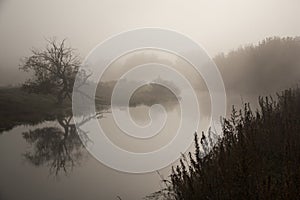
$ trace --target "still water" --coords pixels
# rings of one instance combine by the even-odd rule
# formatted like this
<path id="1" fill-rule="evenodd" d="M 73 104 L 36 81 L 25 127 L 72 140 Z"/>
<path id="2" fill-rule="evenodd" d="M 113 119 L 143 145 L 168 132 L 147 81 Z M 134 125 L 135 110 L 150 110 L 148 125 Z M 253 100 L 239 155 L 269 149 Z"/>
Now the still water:
<path id="1" fill-rule="evenodd" d="M 91 156 L 83 146 L 77 134 L 71 117 L 62 117 L 53 121 L 46 121 L 37 125 L 31 126 L 20 125 L 8 131 L 0 133 L 0 200 L 33 200 L 37 199 L 52 200 L 80 200 L 84 199 L 91 200 L 112 200 L 121 198 L 123 200 L 138 200 L 162 188 L 163 184 L 160 177 L 157 172 L 142 174 L 130 174 L 117 171 L 110 168 L 104 165 Z M 122 133 L 120 129 L 113 123 L 113 118 L 111 113 L 104 113 L 102 118 L 99 121 L 111 141 L 123 149 L 134 152 L 145 152 L 154 150 L 163 146 L 171 140 L 174 136 L 178 127 L 180 116 L 180 109 L 178 105 L 166 106 L 167 116 L 167 122 L 160 134 L 151 141 L 140 140 L 136 141 Z M 148 106 L 139 106 L 130 109 L 132 117 L 138 125 L 143 125 L 149 123 Z M 200 127 L 204 126 L 208 121 L 209 109 L 205 109 L 209 103 L 204 101 L 202 107 L 202 117 Z M 242 105 L 241 99 L 240 95 L 230 96 L 228 103 L 228 111 L 232 104 L 238 105 Z M 166 179 L 170 173 L 171 165 L 159 171 Z M 245 99 L 251 102 L 256 102 L 253 97 Z"/>
<path id="2" fill-rule="evenodd" d="M 125 200 L 141 199 L 151 193 L 161 189 L 161 183 L 159 175 L 156 172 L 144 174 L 134 174 L 122 173 L 105 166 L 91 156 L 83 146 L 76 132 L 72 123 L 72 119 L 68 117 L 62 119 L 58 119 L 54 121 L 47 121 L 34 126 L 18 126 L 9 131 L 2 132 L 0 136 L 0 199 L 9 200 L 13 200 L 22 199 L 26 200 L 41 199 L 51 199 L 64 200 L 68 199 L 79 200 L 85 199 L 98 200 L 103 200 L 118 199 L 118 196 Z M 149 145 L 137 142 L 133 145 L 128 145 L 129 139 L 124 136 L 118 136 L 119 130 L 112 125 L 112 117 L 110 113 L 106 113 L 100 121 L 104 128 L 109 130 L 109 138 L 115 143 L 121 147 L 133 151 L 145 151 L 157 148 L 160 144 L 157 141 Z M 180 113 L 177 109 L 168 109 L 168 120 L 174 123 L 166 123 L 166 127 L 162 130 L 163 134 L 159 141 L 169 140 L 171 136 L 166 133 L 174 132 Z M 148 119 L 146 115 L 141 113 L 148 109 L 144 106 L 140 106 L 130 110 L 137 123 L 146 124 Z M 160 172 L 166 175 L 170 173 L 169 168 L 166 168 Z"/>

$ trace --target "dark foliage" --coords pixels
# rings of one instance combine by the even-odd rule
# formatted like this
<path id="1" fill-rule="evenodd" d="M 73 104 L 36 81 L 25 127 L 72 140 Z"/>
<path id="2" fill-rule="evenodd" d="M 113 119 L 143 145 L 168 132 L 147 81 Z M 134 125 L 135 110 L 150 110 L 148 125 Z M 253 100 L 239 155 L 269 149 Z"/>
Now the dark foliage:
<path id="1" fill-rule="evenodd" d="M 153 195 L 157 199 L 188 199 L 208 199 L 206 200 L 216 199 L 300 199 L 300 92 L 300 88 L 287 90 L 279 95 L 276 101 L 269 97 L 263 98 L 259 98 L 260 110 L 255 112 L 251 111 L 249 104 L 245 104 L 243 109 L 238 112 L 234 109 L 230 118 L 223 121 L 223 136 L 218 140 L 214 146 L 210 146 L 209 138 L 203 134 L 200 142 L 196 133 L 195 136 L 195 155 L 189 154 L 188 159 L 184 158 L 180 160 L 180 165 L 172 168 L 171 181 L 165 189 Z M 200 153 L 209 147 L 209 151 L 204 155 Z"/>

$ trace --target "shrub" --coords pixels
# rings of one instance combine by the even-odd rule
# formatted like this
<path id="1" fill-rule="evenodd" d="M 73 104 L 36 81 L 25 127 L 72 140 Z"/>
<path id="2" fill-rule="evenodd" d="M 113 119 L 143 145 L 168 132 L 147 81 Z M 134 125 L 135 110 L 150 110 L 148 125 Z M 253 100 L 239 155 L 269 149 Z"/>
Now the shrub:
<path id="1" fill-rule="evenodd" d="M 260 110 L 252 112 L 249 104 L 245 104 L 243 110 L 237 111 L 234 108 L 230 118 L 223 120 L 223 134 L 213 147 L 209 136 L 203 133 L 200 142 L 197 134 L 195 134 L 195 154 L 189 153 L 187 159 L 184 155 L 178 166 L 172 168 L 172 172 L 170 176 L 170 181 L 165 189 L 152 195 L 152 198 L 171 199 L 179 200 L 202 199 L 273 199 L 300 199 L 300 88 L 285 91 L 277 95 L 276 101 L 269 97 L 259 98 Z M 209 150 L 203 155 L 204 149 Z"/>

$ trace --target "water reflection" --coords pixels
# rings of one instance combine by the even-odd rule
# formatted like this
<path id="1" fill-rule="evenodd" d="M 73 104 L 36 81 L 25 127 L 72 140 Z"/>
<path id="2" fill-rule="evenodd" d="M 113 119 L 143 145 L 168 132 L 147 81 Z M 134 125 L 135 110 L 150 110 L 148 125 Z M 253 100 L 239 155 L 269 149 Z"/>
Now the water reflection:
<path id="1" fill-rule="evenodd" d="M 27 161 L 35 166 L 48 166 L 50 174 L 58 176 L 62 172 L 66 174 L 72 171 L 75 166 L 80 164 L 84 154 L 83 147 L 84 147 L 82 142 L 88 142 L 89 140 L 88 136 L 83 131 L 79 130 L 82 141 L 77 132 L 75 124 L 72 121 L 72 115 L 66 117 L 60 116 L 56 119 L 60 127 L 54 126 L 45 127 L 27 131 L 22 133 L 23 138 L 25 139 L 27 143 L 31 145 L 31 149 L 23 154 L 24 157 Z M 89 117 L 81 123 L 84 123 L 93 117 Z"/>
<path id="2" fill-rule="evenodd" d="M 32 126 L 20 126 L 16 127 L 11 131 L 4 132 L 1 136 L 0 145 L 1 149 L 0 162 L 0 175 L 2 182 L 0 180 L 0 186 L 5 199 L 21 199 L 25 196 L 29 199 L 85 199 L 87 195 L 93 200 L 102 199 L 118 199 L 115 197 L 119 194 L 122 199 L 142 199 L 142 197 L 154 191 L 159 190 L 159 177 L 154 173 L 138 175 L 131 175 L 118 172 L 104 166 L 88 154 L 83 145 L 75 128 L 72 116 L 68 113 L 61 111 L 62 115 L 54 116 L 51 120 Z M 118 129 L 113 123 L 113 118 L 111 113 L 102 113 L 105 117 L 101 116 L 103 115 L 82 117 L 82 124 L 94 117 L 100 118 L 99 123 L 104 126 L 103 128 L 108 130 L 108 136 L 110 140 L 120 147 L 132 152 L 145 152 L 157 149 L 168 142 L 177 128 L 180 113 L 176 103 L 171 102 L 167 102 L 163 104 L 168 113 L 169 120 L 165 129 L 159 136 L 152 141 L 133 141 Z M 130 109 L 131 116 L 138 124 L 143 125 L 149 123 L 148 106 L 132 106 Z M 165 168 L 161 173 L 166 175 L 169 174 L 169 168 Z M 81 138 L 87 134 L 80 132 Z M 51 178 L 54 177 L 54 180 L 48 179 L 49 173 Z M 15 193 L 15 188 L 18 188 L 18 193 Z M 200 103 L 207 104 L 206 100 Z M 86 142 L 89 142 L 89 138 L 86 138 Z M 84 183 L 85 187 L 81 187 Z"/>

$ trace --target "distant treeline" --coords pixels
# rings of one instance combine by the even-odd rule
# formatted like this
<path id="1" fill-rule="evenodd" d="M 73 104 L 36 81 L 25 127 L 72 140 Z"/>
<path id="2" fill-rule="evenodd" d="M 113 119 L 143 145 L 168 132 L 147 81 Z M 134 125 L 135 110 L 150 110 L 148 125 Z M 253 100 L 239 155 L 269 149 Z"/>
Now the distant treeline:
<path id="1" fill-rule="evenodd" d="M 300 37 L 287 37 L 283 38 L 277 37 L 271 37 L 263 40 L 257 44 L 248 45 L 241 47 L 226 54 L 222 53 L 214 57 L 214 61 L 220 70 L 228 95 L 232 93 L 242 95 L 240 96 L 252 95 L 256 96 L 261 95 L 266 95 L 295 86 L 300 80 Z M 167 89 L 157 85 L 153 87 L 149 87 L 149 85 L 144 87 L 135 94 L 139 96 L 134 96 L 131 101 L 132 105 L 139 104 L 143 102 L 148 105 L 154 102 L 163 102 L 169 98 L 170 91 L 167 93 Z M 98 86 L 97 95 L 101 97 L 104 103 L 108 104 L 110 101 L 111 94 L 116 81 L 112 80 L 113 81 L 101 82 Z M 138 59 L 147 59 L 146 56 L 141 55 L 141 58 L 132 58 L 128 63 L 142 62 Z M 200 89 L 200 91 L 206 91 L 205 84 L 201 85 L 195 85 L 195 87 Z M 124 83 L 124 87 L 128 84 L 132 84 L 129 82 Z M 166 62 L 168 61 L 162 60 L 160 62 Z M 185 77 L 188 79 L 191 77 Z M 175 84 L 173 88 L 176 88 Z"/>
<path id="2" fill-rule="evenodd" d="M 222 75 L 227 91 L 228 92 L 233 92 L 243 94 L 268 94 L 295 86 L 296 83 L 300 81 L 300 37 L 285 37 L 287 38 L 271 37 L 273 38 L 268 38 L 260 42 L 256 45 L 248 45 L 232 51 L 227 54 L 220 54 L 215 57 L 214 60 Z"/>
<path id="3" fill-rule="evenodd" d="M 243 109 L 239 111 L 233 110 L 231 117 L 223 121 L 223 135 L 214 145 L 210 136 L 214 133 L 203 134 L 200 139 L 195 134 L 195 150 L 194 154 L 190 153 L 182 158 L 178 166 L 172 168 L 171 180 L 166 180 L 167 186 L 164 190 L 157 192 L 150 197 L 154 199 L 198 200 L 202 199 L 209 200 L 232 199 L 230 200 L 251 199 L 271 199 L 300 199 L 300 92 L 300 88 L 283 91 L 275 101 L 268 97 L 259 98 L 260 110 L 255 112 L 251 111 L 249 104 L 245 104 Z"/>

